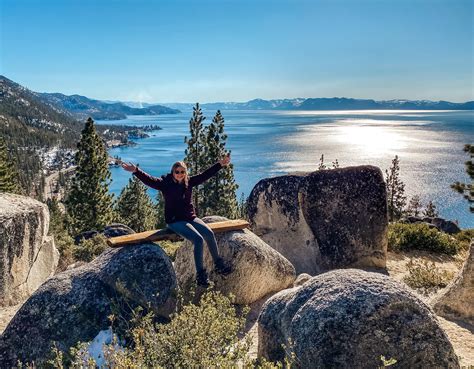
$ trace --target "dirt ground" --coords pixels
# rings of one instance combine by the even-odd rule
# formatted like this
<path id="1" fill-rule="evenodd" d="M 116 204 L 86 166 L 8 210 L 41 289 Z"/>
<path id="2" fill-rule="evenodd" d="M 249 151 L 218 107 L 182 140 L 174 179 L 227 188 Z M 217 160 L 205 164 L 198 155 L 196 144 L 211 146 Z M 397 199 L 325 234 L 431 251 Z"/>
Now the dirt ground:
<path id="1" fill-rule="evenodd" d="M 435 255 L 427 252 L 419 251 L 413 251 L 404 253 L 388 253 L 387 266 L 388 272 L 391 277 L 402 282 L 404 276 L 408 275 L 407 267 L 407 263 L 412 259 L 416 261 L 428 260 L 430 262 L 434 262 L 441 271 L 446 271 L 451 272 L 455 275 L 460 269 L 467 255 L 466 253 L 453 257 L 445 255 Z M 460 363 L 462 367 L 474 367 L 474 327 L 470 326 L 464 322 L 448 320 L 442 317 L 438 316 L 440 324 L 448 336 L 453 346 L 456 353 L 460 359 Z M 419 295 L 424 301 L 429 302 L 439 291 L 428 296 Z"/>

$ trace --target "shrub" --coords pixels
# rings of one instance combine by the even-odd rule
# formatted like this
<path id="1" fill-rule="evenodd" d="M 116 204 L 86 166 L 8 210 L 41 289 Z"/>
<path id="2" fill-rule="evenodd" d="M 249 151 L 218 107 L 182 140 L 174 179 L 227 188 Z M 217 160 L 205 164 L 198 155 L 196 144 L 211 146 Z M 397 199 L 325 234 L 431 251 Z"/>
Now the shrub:
<path id="1" fill-rule="evenodd" d="M 403 280 L 410 288 L 416 289 L 425 294 L 428 294 L 440 288 L 446 287 L 455 274 L 447 271 L 441 271 L 434 262 L 428 262 L 427 260 L 419 261 L 414 261 L 412 258 L 407 265 L 409 273 Z"/>
<path id="2" fill-rule="evenodd" d="M 79 245 L 74 245 L 74 240 L 68 232 L 67 233 L 66 225 L 68 217 L 61 209 L 61 204 L 55 199 L 49 199 L 47 203 L 50 213 L 50 221 L 49 234 L 54 236 L 55 244 L 60 254 L 60 257 L 57 269 L 58 272 L 66 270 L 69 265 L 77 261 L 82 261 L 89 262 L 102 253 L 107 247 L 106 238 L 102 235 L 95 236 L 94 238 L 87 240 L 82 240 Z"/>
<path id="3" fill-rule="evenodd" d="M 464 229 L 458 233 L 453 236 L 460 242 L 462 250 L 468 250 L 471 242 L 474 240 L 474 229 Z"/>
<path id="4" fill-rule="evenodd" d="M 89 262 L 106 250 L 108 246 L 104 235 L 100 234 L 86 240 L 84 238 L 79 244 L 74 246 L 72 250 L 73 257 L 77 261 L 82 261 Z"/>
<path id="5" fill-rule="evenodd" d="M 60 256 L 57 269 L 58 272 L 66 270 L 67 266 L 75 262 L 73 252 L 74 247 L 75 247 L 73 238 L 68 234 L 66 230 L 58 230 L 53 234 L 55 242 L 55 246 L 56 246 L 59 252 Z"/>
<path id="6" fill-rule="evenodd" d="M 182 246 L 183 242 L 184 241 L 174 241 L 165 240 L 157 242 L 159 245 L 165 252 L 170 258 L 173 262 L 175 259 L 176 253 L 178 249 Z"/>
<path id="7" fill-rule="evenodd" d="M 206 368 L 210 367 L 231 368 L 235 367 L 254 368 L 283 368 L 283 363 L 270 363 L 265 360 L 256 361 L 248 358 L 251 342 L 250 337 L 240 340 L 239 335 L 243 330 L 248 309 L 246 307 L 240 314 L 231 300 L 218 292 L 207 291 L 202 297 L 199 304 L 189 304 L 184 306 L 180 312 L 174 315 L 168 324 L 158 324 L 154 322 L 154 318 L 152 313 L 145 314 L 139 309 L 130 323 L 132 342 L 124 349 L 117 347 L 118 338 L 112 345 L 105 346 L 104 355 L 106 363 L 105 367 L 122 368 Z M 90 358 L 83 343 L 81 343 L 71 350 L 72 357 L 70 363 L 77 365 L 82 363 L 83 367 L 91 367 Z M 55 351 L 55 367 L 59 367 L 58 363 L 62 362 L 59 353 Z M 290 368 L 293 355 L 289 355 L 289 359 L 285 360 L 285 367 Z"/>
<path id="8" fill-rule="evenodd" d="M 174 317 L 169 324 L 161 325 L 152 324 L 150 317 L 146 316 L 138 327 L 134 329 L 133 333 L 135 348 L 124 355 L 119 353 L 118 357 L 129 358 L 134 362 L 139 363 L 146 367 L 204 367 L 219 366 L 228 367 L 240 360 L 244 359 L 245 355 L 249 348 L 249 342 L 239 343 L 237 334 L 244 328 L 246 312 L 239 316 L 228 298 L 216 292 L 207 292 L 202 298 L 199 305 L 190 304 L 183 307 L 182 311 Z"/>
<path id="9" fill-rule="evenodd" d="M 461 247 L 460 242 L 454 238 L 427 225 L 422 223 L 409 224 L 397 223 L 392 223 L 389 225 L 388 236 L 388 248 L 393 251 L 422 250 L 452 255 L 456 254 Z"/>

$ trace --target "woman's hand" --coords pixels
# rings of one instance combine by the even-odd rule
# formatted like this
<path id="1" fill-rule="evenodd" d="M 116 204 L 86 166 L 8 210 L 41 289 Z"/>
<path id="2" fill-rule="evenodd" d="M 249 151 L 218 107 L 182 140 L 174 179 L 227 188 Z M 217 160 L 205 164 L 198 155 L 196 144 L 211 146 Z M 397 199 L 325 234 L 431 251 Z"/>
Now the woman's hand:
<path id="1" fill-rule="evenodd" d="M 223 166 L 227 166 L 230 162 L 230 154 L 229 154 L 223 158 L 224 159 L 219 160 L 219 163 Z"/>
<path id="2" fill-rule="evenodd" d="M 129 172 L 135 172 L 137 170 L 137 166 L 133 165 L 135 164 L 129 163 L 121 162 L 121 165 L 123 169 Z"/>

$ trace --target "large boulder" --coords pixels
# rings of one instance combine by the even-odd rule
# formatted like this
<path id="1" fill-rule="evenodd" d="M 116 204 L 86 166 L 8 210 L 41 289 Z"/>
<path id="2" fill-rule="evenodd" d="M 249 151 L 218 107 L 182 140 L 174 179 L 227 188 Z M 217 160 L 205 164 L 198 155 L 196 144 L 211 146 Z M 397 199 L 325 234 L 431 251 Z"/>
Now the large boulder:
<path id="1" fill-rule="evenodd" d="M 469 254 L 462 268 L 453 280 L 440 294 L 436 296 L 433 302 L 433 308 L 438 314 L 449 318 L 464 320 L 474 326 L 474 242 L 472 242 L 470 246 Z"/>
<path id="2" fill-rule="evenodd" d="M 18 360 L 40 364 L 50 355 L 52 343 L 56 342 L 59 349 L 66 350 L 80 341 L 91 341 L 99 331 L 109 328 L 110 323 L 107 317 L 112 314 L 112 306 L 125 306 L 132 309 L 138 306 L 150 307 L 158 317 L 168 317 L 175 308 L 175 291 L 177 284 L 171 261 L 161 248 L 153 244 L 145 244 L 107 250 L 97 258 L 86 265 L 57 274 L 44 283 L 26 302 L 20 309 L 7 327 L 0 339 L 0 368 L 14 366 Z M 124 315 L 129 310 L 123 310 Z"/>
<path id="3" fill-rule="evenodd" d="M 135 231 L 128 226 L 120 223 L 112 223 L 114 224 L 107 225 L 102 232 L 103 235 L 107 238 L 117 237 L 125 235 L 127 235 L 135 233 Z"/>
<path id="4" fill-rule="evenodd" d="M 291 340 L 296 359 L 295 366 L 302 368 L 375 368 L 382 366 L 381 355 L 398 360 L 395 368 L 460 368 L 451 344 L 429 307 L 404 286 L 384 275 L 355 269 L 340 269 L 321 274 L 312 278 L 301 286 L 282 291 L 271 298 L 266 302 L 259 317 L 259 338 L 258 349 L 259 355 L 273 361 L 283 359 L 285 352 L 281 346 Z"/>
<path id="5" fill-rule="evenodd" d="M 29 296 L 48 278 L 55 272 L 59 259 L 59 253 L 56 248 L 53 237 L 48 235 L 50 217 L 48 207 L 44 204 L 31 198 L 14 194 L 0 193 L 0 306 L 12 305 L 22 302 Z"/>
<path id="6" fill-rule="evenodd" d="M 253 189 L 249 197 L 248 209 L 253 231 L 272 247 L 293 263 L 297 273 L 307 273 L 314 275 L 329 270 L 344 267 L 385 267 L 386 263 L 388 223 L 386 189 L 382 173 L 379 168 L 371 166 L 359 166 L 339 169 L 321 170 L 305 174 L 280 176 L 261 180 Z"/>
<path id="7" fill-rule="evenodd" d="M 431 223 L 432 224 L 437 227 L 440 231 L 450 234 L 455 234 L 461 232 L 461 230 L 457 224 L 452 221 L 443 219 L 444 218 L 434 217 L 436 218 L 432 218 Z"/>
<path id="8" fill-rule="evenodd" d="M 233 269 L 229 275 L 222 276 L 212 272 L 214 268 L 212 258 L 206 245 L 204 249 L 204 264 L 207 270 L 211 271 L 210 279 L 215 282 L 215 288 L 225 294 L 232 293 L 235 297 L 235 304 L 251 304 L 266 295 L 289 287 L 295 279 L 295 269 L 288 260 L 269 246 L 249 230 L 245 230 L 231 231 L 216 234 L 219 253 L 224 259 L 230 263 Z M 179 284 L 186 290 L 195 282 L 196 274 L 193 253 L 193 245 L 187 240 L 177 251 L 174 264 Z M 221 217 L 206 217 L 202 219 L 207 223 L 211 223 L 228 219 Z"/>
<path id="9" fill-rule="evenodd" d="M 75 237 L 74 241 L 77 246 L 81 241 L 90 239 L 101 234 L 105 237 L 108 238 L 116 237 L 135 233 L 135 231 L 128 226 L 120 223 L 113 223 L 106 226 L 101 232 L 94 230 L 85 231 L 79 234 Z"/>

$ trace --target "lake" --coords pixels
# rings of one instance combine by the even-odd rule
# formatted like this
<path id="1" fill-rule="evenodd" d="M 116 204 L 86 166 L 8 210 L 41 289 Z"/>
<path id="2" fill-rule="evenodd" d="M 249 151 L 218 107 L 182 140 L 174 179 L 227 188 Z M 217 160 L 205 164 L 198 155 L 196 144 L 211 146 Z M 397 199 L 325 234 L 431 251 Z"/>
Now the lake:
<path id="1" fill-rule="evenodd" d="M 260 179 L 298 171 L 312 171 L 317 169 L 320 157 L 324 153 L 324 160 L 329 166 L 336 158 L 341 167 L 368 164 L 378 166 L 385 172 L 395 155 L 400 157 L 401 177 L 406 185 L 406 194 L 410 197 L 416 194 L 420 195 L 424 203 L 432 199 L 443 217 L 459 221 L 461 227 L 474 227 L 474 214 L 469 213 L 467 201 L 449 187 L 455 181 L 469 182 L 464 163 L 469 157 L 462 149 L 465 143 L 474 143 L 474 111 L 268 111 L 222 111 L 228 136 L 227 148 L 231 150 L 235 179 L 239 185 L 238 198 L 244 193 L 246 197 Z M 191 111 L 173 115 L 149 116 L 131 116 L 121 121 L 97 121 L 98 124 L 159 125 L 163 129 L 151 132 L 149 138 L 134 140 L 138 146 L 113 148 L 108 151 L 111 156 L 119 155 L 122 160 L 140 164 L 142 169 L 151 174 L 157 176 L 167 173 L 174 162 L 183 159 L 185 147 L 184 136 L 189 134 L 189 120 L 192 115 Z M 131 175 L 118 166 L 111 169 L 113 181 L 109 190 L 118 196 Z M 206 117 L 205 124 L 210 122 L 216 111 L 202 111 Z M 150 194 L 156 196 L 156 191 L 150 190 Z"/>

